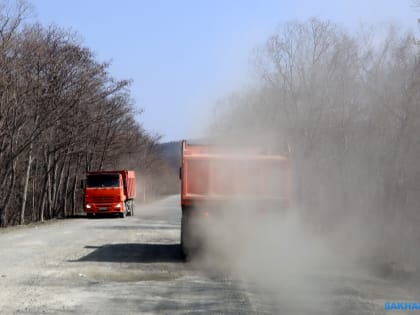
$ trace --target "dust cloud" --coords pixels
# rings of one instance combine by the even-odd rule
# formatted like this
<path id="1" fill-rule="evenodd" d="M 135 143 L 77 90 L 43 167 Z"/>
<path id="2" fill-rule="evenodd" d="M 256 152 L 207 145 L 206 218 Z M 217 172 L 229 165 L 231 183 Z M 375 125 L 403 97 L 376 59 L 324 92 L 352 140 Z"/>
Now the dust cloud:
<path id="1" fill-rule="evenodd" d="M 274 208 L 266 212 L 259 210 L 267 208 L 263 202 L 247 204 L 246 199 L 234 198 L 216 206 L 208 204 L 209 216 L 199 224 L 197 233 L 205 236 L 204 245 L 206 249 L 197 260 L 210 268 L 223 270 L 239 279 L 253 283 L 263 290 L 269 290 L 285 303 L 331 305 L 324 302 L 331 298 L 336 285 L 328 280 L 332 276 L 341 284 L 349 282 L 347 277 L 366 279 L 372 278 L 406 280 L 418 275 L 420 260 L 418 245 L 420 241 L 418 207 L 420 200 L 418 162 L 420 143 L 416 137 L 420 128 L 420 66 L 417 47 L 413 43 L 413 34 L 400 32 L 391 26 L 385 38 L 377 38 L 374 33 L 351 34 L 330 22 L 311 19 L 303 23 L 294 22 L 286 24 L 257 50 L 256 71 L 259 76 L 254 89 L 239 92 L 226 99 L 218 117 L 212 121 L 209 136 L 212 143 L 235 148 L 243 146 L 254 147 L 273 154 L 284 154 L 289 157 L 292 167 L 291 206 L 285 209 Z M 334 312 L 325 308 L 323 313 Z M 212 216 L 214 207 L 219 210 Z"/>
<path id="2" fill-rule="evenodd" d="M 292 182 L 292 190 L 290 206 L 286 207 L 265 200 L 263 191 L 253 196 L 237 194 L 225 196 L 223 201 L 203 203 L 197 205 L 198 216 L 192 224 L 193 230 L 192 237 L 198 239 L 202 242 L 199 249 L 193 257 L 192 263 L 202 269 L 237 280 L 260 297 L 265 296 L 265 302 L 272 307 L 269 311 L 282 312 L 289 314 L 334 314 L 345 308 L 339 304 L 348 292 L 358 292 L 353 288 L 358 286 L 354 279 L 361 279 L 366 282 L 375 277 L 383 277 L 394 276 L 397 269 L 403 268 L 401 264 L 396 265 L 395 255 L 384 242 L 383 237 L 389 235 L 392 224 L 374 225 L 375 220 L 357 212 L 338 218 L 329 218 L 329 212 L 322 213 L 319 209 L 305 208 L 296 202 L 296 185 Z M 219 186 L 228 187 L 232 184 L 232 176 L 236 176 L 233 182 L 240 182 L 243 188 L 258 184 L 258 179 L 248 174 L 255 174 L 254 170 L 248 168 L 246 173 L 226 176 L 224 168 L 213 168 L 212 177 L 217 178 Z M 228 154 L 238 155 L 237 163 L 241 163 L 240 159 L 243 149 L 236 151 L 231 148 L 244 140 L 235 140 L 229 143 L 225 136 L 219 148 L 231 147 Z M 267 177 L 264 188 L 268 191 L 278 191 L 278 182 Z M 217 139 L 210 142 L 217 147 Z M 251 144 L 255 146 L 264 141 L 258 141 Z M 321 225 L 316 215 L 324 220 Z M 387 233 L 383 234 L 383 228 L 387 228 Z M 271 155 L 281 154 L 272 151 Z M 219 182 L 224 177 L 225 182 Z"/>
<path id="3" fill-rule="evenodd" d="M 354 272 L 354 266 L 348 261 L 349 257 L 337 243 L 320 233 L 312 224 L 305 219 L 304 212 L 293 204 L 288 207 L 266 202 L 263 198 L 236 195 L 225 198 L 222 202 L 200 204 L 197 210 L 207 214 L 197 218 L 193 225 L 194 230 L 192 235 L 202 241 L 201 247 L 193 258 L 193 263 L 212 272 L 219 272 L 267 294 L 268 303 L 276 305 L 278 309 L 294 312 L 300 311 L 307 312 L 314 307 L 327 313 L 332 311 L 328 309 L 331 284 L 326 282 L 327 275 Z M 243 187 L 247 186 L 244 182 L 251 181 L 251 177 L 246 174 L 239 175 L 235 180 L 241 182 Z M 276 191 L 277 187 L 268 187 L 274 185 L 267 177 L 266 189 Z M 229 183 L 217 183 L 223 186 L 232 184 L 230 177 Z M 225 137 L 222 147 L 227 145 Z"/>

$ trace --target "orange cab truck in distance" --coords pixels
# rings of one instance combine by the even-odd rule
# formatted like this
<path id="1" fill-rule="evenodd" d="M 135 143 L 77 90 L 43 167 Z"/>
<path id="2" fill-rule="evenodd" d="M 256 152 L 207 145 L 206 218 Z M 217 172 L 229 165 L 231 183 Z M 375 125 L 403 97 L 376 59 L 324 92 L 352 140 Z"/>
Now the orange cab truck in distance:
<path id="1" fill-rule="evenodd" d="M 291 190 L 291 172 L 289 160 L 286 156 L 281 155 L 269 154 L 254 148 L 236 149 L 225 146 L 207 145 L 190 143 L 184 140 L 182 144 L 182 153 L 180 173 L 181 185 L 181 203 L 182 209 L 181 232 L 181 244 L 184 255 L 196 246 L 197 233 L 192 233 L 196 220 L 202 221 L 211 216 L 216 215 L 218 211 L 227 211 L 226 204 L 232 202 L 242 208 L 247 208 L 253 211 L 264 211 L 268 209 L 276 211 L 289 206 Z"/>
<path id="2" fill-rule="evenodd" d="M 126 215 L 134 215 L 134 200 L 136 193 L 136 180 L 134 171 L 124 170 L 115 170 L 111 171 L 100 171 L 88 172 L 85 184 L 84 207 L 88 217 L 99 214 L 118 214 L 122 219 Z"/>

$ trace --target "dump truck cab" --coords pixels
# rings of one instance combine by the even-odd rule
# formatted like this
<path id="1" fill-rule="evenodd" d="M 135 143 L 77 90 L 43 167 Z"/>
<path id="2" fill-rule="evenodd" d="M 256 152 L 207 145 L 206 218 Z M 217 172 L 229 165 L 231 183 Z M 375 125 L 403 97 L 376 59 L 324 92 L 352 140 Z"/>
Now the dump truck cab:
<path id="1" fill-rule="evenodd" d="M 119 170 L 121 171 L 102 171 L 88 172 L 86 178 L 85 184 L 84 205 L 84 209 L 88 216 L 92 216 L 100 214 L 117 214 L 121 217 L 134 214 L 135 180 L 135 171 Z"/>

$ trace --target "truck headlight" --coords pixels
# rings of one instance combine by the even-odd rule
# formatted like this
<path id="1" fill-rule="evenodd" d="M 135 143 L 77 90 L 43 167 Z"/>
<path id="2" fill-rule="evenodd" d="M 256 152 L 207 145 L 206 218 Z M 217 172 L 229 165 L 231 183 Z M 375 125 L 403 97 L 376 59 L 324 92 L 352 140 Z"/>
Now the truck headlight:
<path id="1" fill-rule="evenodd" d="M 90 204 L 86 204 L 86 208 L 89 209 L 91 208 L 91 205 Z"/>
<path id="2" fill-rule="evenodd" d="M 121 204 L 119 203 L 114 207 L 116 208 L 120 208 L 121 206 Z"/>

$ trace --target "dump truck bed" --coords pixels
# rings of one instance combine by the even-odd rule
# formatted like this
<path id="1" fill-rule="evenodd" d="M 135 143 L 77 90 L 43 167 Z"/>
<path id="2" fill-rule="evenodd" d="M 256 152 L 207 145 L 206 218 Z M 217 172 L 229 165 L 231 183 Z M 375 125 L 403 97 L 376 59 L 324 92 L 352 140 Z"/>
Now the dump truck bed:
<path id="1" fill-rule="evenodd" d="M 237 198 L 241 200 L 266 200 L 280 203 L 287 206 L 290 199 L 290 167 L 287 156 L 269 154 L 253 149 L 235 151 L 229 148 L 223 148 L 214 146 L 194 145 L 183 141 L 182 145 L 181 190 L 181 202 L 183 206 L 190 206 L 205 201 L 213 201 Z"/>

